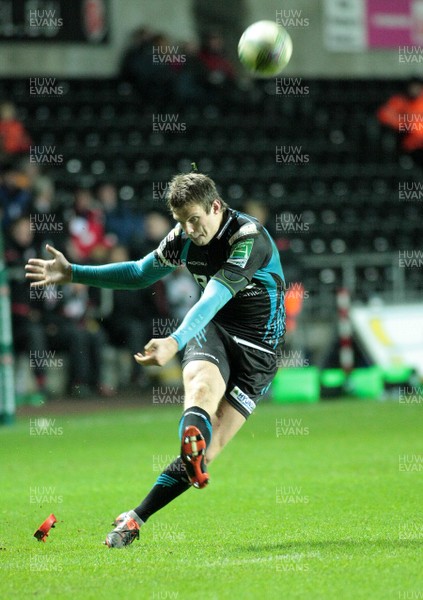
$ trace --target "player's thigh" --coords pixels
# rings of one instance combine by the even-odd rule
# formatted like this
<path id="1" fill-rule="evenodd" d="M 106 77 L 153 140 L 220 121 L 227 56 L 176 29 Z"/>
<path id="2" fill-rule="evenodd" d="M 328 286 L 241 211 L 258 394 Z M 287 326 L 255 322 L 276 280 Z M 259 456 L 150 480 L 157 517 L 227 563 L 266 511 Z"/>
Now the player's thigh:
<path id="1" fill-rule="evenodd" d="M 218 407 L 212 418 L 212 440 L 206 452 L 206 459 L 207 463 L 211 462 L 235 435 L 246 421 L 246 418 L 223 397 L 219 403 Z"/>
<path id="2" fill-rule="evenodd" d="M 186 364 L 183 371 L 184 392 L 185 400 L 184 405 L 185 409 L 195 406 L 201 407 L 211 415 L 215 413 L 218 407 L 220 401 L 225 392 L 226 384 L 218 367 L 211 362 L 204 360 L 193 360 Z"/>
<path id="3" fill-rule="evenodd" d="M 211 321 L 204 329 L 201 339 L 194 338 L 187 343 L 182 361 L 185 401 L 185 409 L 194 406 L 199 406 L 212 415 L 216 412 L 219 403 L 225 392 L 230 375 L 229 361 L 222 337 L 215 323 Z"/>

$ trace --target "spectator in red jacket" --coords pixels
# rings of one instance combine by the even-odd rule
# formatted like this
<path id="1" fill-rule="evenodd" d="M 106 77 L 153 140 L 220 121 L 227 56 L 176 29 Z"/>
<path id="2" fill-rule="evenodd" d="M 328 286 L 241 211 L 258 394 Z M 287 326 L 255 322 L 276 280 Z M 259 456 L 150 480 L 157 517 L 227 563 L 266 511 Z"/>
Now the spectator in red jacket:
<path id="1" fill-rule="evenodd" d="M 223 35 L 217 32 L 210 32 L 205 38 L 201 46 L 199 54 L 199 59 L 205 66 L 209 72 L 209 78 L 213 84 L 222 84 L 235 81 L 235 69 L 231 62 L 226 55 Z"/>
<path id="2" fill-rule="evenodd" d="M 98 207 L 90 191 L 84 188 L 76 189 L 74 204 L 74 212 L 69 224 L 69 230 L 71 237 L 71 250 L 73 258 L 86 262 L 91 260 L 95 261 L 104 259 L 107 255 L 109 249 L 115 245 L 116 241 L 116 236 L 105 233 L 105 219 L 103 211 Z"/>

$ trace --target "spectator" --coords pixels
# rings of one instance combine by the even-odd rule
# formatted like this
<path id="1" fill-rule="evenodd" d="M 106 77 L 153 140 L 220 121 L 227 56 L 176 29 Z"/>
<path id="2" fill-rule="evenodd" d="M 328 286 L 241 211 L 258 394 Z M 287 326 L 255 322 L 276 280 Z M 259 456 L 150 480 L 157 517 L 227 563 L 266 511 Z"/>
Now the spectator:
<path id="1" fill-rule="evenodd" d="M 70 220 L 69 227 L 71 239 L 72 256 L 74 260 L 85 261 L 83 262 L 103 260 L 107 255 L 109 249 L 115 244 L 116 240 L 115 236 L 111 235 L 106 235 L 104 223 L 104 217 L 102 212 L 96 205 L 90 190 L 84 188 L 80 188 L 75 191 L 74 209 L 74 213 Z"/>
<path id="2" fill-rule="evenodd" d="M 132 258 L 136 259 L 156 249 L 161 240 L 166 236 L 171 226 L 171 221 L 167 212 L 158 208 L 154 208 L 144 213 L 144 234 L 142 239 L 134 250 L 135 252 Z"/>
<path id="3" fill-rule="evenodd" d="M 195 0 L 192 4 L 192 13 L 197 34 L 199 39 L 204 39 L 210 31 L 217 30 L 223 36 L 229 59 L 236 65 L 240 66 L 237 56 L 237 44 L 244 30 L 250 22 L 249 19 L 249 12 L 246 0 L 230 0 L 230 2 L 211 2 L 208 0 Z"/>
<path id="4" fill-rule="evenodd" d="M 146 29 L 142 28 L 135 31 L 132 44 L 123 57 L 121 69 L 121 76 L 128 80 L 136 86 L 145 98 L 151 99 L 157 101 L 164 93 L 171 96 L 174 91 L 174 86 L 176 75 L 175 71 L 171 65 L 171 61 L 167 60 L 167 56 L 172 57 L 170 52 L 171 42 L 164 34 L 151 32 Z"/>
<path id="5" fill-rule="evenodd" d="M 157 310 L 151 290 L 145 289 L 137 290 L 113 290 L 113 308 L 111 313 L 104 321 L 104 325 L 108 333 L 112 345 L 126 348 L 131 352 L 132 365 L 131 382 L 143 388 L 148 387 L 150 381 L 147 369 L 141 369 L 132 357 L 143 348 L 146 342 L 153 335 L 152 326 L 153 320 L 157 315 Z M 129 252 L 124 246 L 118 245 L 110 251 L 110 262 L 124 262 L 129 260 Z"/>
<path id="6" fill-rule="evenodd" d="M 291 248 L 289 239 L 281 235 L 277 230 L 276 224 L 270 220 L 269 208 L 264 202 L 250 198 L 245 202 L 244 207 L 245 212 L 254 217 L 263 225 L 268 229 L 274 239 L 280 254 L 283 265 L 285 280 L 288 286 L 285 296 L 286 324 L 286 338 L 287 346 L 289 346 L 293 332 L 297 329 L 298 321 L 302 312 L 305 294 L 305 290 L 302 281 L 302 265 L 294 253 Z"/>
<path id="7" fill-rule="evenodd" d="M 273 222 L 270 218 L 270 213 L 268 205 L 261 200 L 257 200 L 253 198 L 248 198 L 245 202 L 243 206 L 243 211 L 249 215 L 255 218 L 264 226 L 268 229 L 274 239 L 278 238 L 277 234 L 275 224 L 274 214 L 272 212 L 273 218 Z"/>
<path id="8" fill-rule="evenodd" d="M 39 255 L 39 250 L 34 239 L 34 233 L 31 229 L 29 216 L 20 216 L 12 223 L 6 236 L 5 251 L 6 263 L 9 271 L 12 313 L 12 327 L 15 350 L 25 353 L 33 370 L 38 393 L 46 394 L 46 359 L 48 347 L 47 340 L 42 322 L 42 302 L 37 299 L 37 293 L 33 299 L 24 277 L 24 266 L 28 259 Z"/>
<path id="9" fill-rule="evenodd" d="M 23 177 L 23 181 L 25 182 L 25 186 L 32 194 L 39 184 L 40 179 L 43 180 L 48 178 L 51 182 L 51 178 L 47 174 L 39 163 L 32 161 L 30 157 L 22 157 L 18 163 L 19 170 Z"/>
<path id="10" fill-rule="evenodd" d="M 60 204 L 56 199 L 54 182 L 46 176 L 41 176 L 36 180 L 33 192 L 33 196 L 30 207 L 32 226 L 37 236 L 37 241 L 42 248 L 46 243 L 50 243 L 59 249 L 64 251 L 67 247 L 68 235 L 68 231 L 64 213 Z"/>
<path id="11" fill-rule="evenodd" d="M 423 80 L 415 78 L 408 82 L 405 92 L 402 94 L 397 94 L 393 96 L 382 106 L 378 109 L 377 116 L 380 122 L 384 125 L 393 129 L 397 132 L 401 150 L 406 153 L 410 154 L 418 164 L 423 165 Z"/>
<path id="12" fill-rule="evenodd" d="M 51 314 L 47 319 L 47 329 L 49 333 L 51 345 L 56 348 L 69 350 L 70 360 L 70 388 L 71 394 L 80 397 L 89 396 L 96 392 L 103 396 L 114 396 L 115 390 L 104 384 L 101 379 L 101 369 L 103 357 L 102 351 L 107 340 L 106 333 L 96 318 L 94 306 L 86 286 L 78 284 L 72 284 L 63 288 L 63 296 L 59 311 L 54 318 Z M 62 317 L 61 319 L 57 319 L 57 314 Z"/>
<path id="13" fill-rule="evenodd" d="M 18 219 L 23 215 L 28 214 L 31 201 L 31 195 L 25 184 L 25 178 L 19 170 L 14 164 L 10 163 L 4 166 L 0 178 L 0 214 L 2 218 L 3 230 L 6 232 L 12 222 Z"/>
<path id="14" fill-rule="evenodd" d="M 103 183 L 97 187 L 96 197 L 102 209 L 104 217 L 105 234 L 114 234 L 117 239 L 117 243 L 124 246 L 131 246 L 142 240 L 143 228 L 143 221 L 141 215 L 130 209 L 124 205 L 119 203 L 117 190 L 115 185 L 111 183 Z"/>
<path id="15" fill-rule="evenodd" d="M 175 82 L 175 95 L 177 99 L 183 102 L 187 102 L 202 103 L 210 100 L 208 89 L 209 85 L 208 80 L 208 72 L 204 64 L 199 57 L 199 46 L 194 42 L 186 42 L 181 45 L 182 50 L 182 54 L 185 60 L 178 70 Z"/>
<path id="16" fill-rule="evenodd" d="M 137 73 L 137 66 L 139 58 L 144 56 L 144 52 L 147 52 L 149 46 L 155 35 L 152 30 L 141 26 L 134 30 L 131 35 L 129 45 L 123 55 L 120 67 L 120 77 L 129 81 L 133 81 Z"/>
<path id="17" fill-rule="evenodd" d="M 223 38 L 217 34 L 210 34 L 206 39 L 200 50 L 197 44 L 193 42 L 186 42 L 181 45 L 184 62 L 176 71 L 177 75 L 174 86 L 176 98 L 183 102 L 206 103 L 227 99 L 229 93 L 235 89 L 235 71 L 232 64 L 224 54 Z"/>
<path id="18" fill-rule="evenodd" d="M 148 211 L 144 218 L 144 239 L 142 244 L 136 250 L 136 258 L 143 256 L 155 250 L 158 246 L 162 239 L 166 236 L 169 231 L 171 224 L 170 218 L 166 212 L 156 209 Z M 152 285 L 149 289 L 154 301 L 154 309 L 156 317 L 168 318 L 170 316 L 168 298 L 167 300 L 165 281 L 163 278 Z"/>
<path id="19" fill-rule="evenodd" d="M 209 80 L 212 85 L 219 86 L 234 83 L 236 76 L 235 69 L 230 60 L 226 57 L 225 44 L 223 36 L 219 32 L 215 31 L 206 35 L 201 46 L 199 54 L 199 58 L 209 72 Z"/>
<path id="20" fill-rule="evenodd" d="M 32 144 L 31 138 L 25 129 L 23 125 L 17 118 L 16 109 L 13 103 L 9 102 L 5 102 L 0 105 L 0 156 L 13 156 L 27 152 Z"/>
<path id="21" fill-rule="evenodd" d="M 182 268 L 174 271 L 167 277 L 164 280 L 170 318 L 180 324 L 188 311 L 199 299 L 199 289 L 191 276 Z"/>

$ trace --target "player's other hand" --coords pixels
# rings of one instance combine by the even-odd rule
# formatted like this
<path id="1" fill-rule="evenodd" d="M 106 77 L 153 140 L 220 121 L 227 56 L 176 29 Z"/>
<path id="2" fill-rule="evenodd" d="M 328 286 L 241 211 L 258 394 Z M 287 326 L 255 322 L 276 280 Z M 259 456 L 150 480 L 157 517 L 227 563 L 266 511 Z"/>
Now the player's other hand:
<path id="1" fill-rule="evenodd" d="M 53 258 L 48 260 L 33 258 L 29 259 L 25 267 L 27 279 L 31 280 L 31 287 L 70 283 L 71 279 L 71 265 L 64 256 L 64 255 L 53 247 L 47 244 L 46 248 Z"/>
<path id="2" fill-rule="evenodd" d="M 144 348 L 145 352 L 144 355 L 140 352 L 139 352 L 133 356 L 138 364 L 146 366 L 153 365 L 163 366 L 178 352 L 178 345 L 175 339 L 171 337 L 165 338 L 151 339 Z"/>

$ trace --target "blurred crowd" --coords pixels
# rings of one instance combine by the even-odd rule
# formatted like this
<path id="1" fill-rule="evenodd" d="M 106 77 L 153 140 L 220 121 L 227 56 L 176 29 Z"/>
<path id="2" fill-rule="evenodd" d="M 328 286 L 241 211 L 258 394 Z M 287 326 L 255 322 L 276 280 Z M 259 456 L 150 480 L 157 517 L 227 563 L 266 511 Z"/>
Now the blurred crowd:
<path id="1" fill-rule="evenodd" d="M 42 359 L 56 352 L 68 354 L 67 392 L 80 398 L 99 393 L 106 396 L 116 393 L 104 377 L 104 347 L 125 348 L 132 354 L 140 351 L 151 337 L 167 335 L 175 329 L 199 294 L 196 284 L 185 270 L 180 269 L 144 291 L 104 290 L 72 284 L 58 288 L 30 288 L 23 268 L 31 257 L 51 258 L 45 248 L 47 243 L 62 251 L 70 262 L 93 265 L 139 259 L 155 249 L 173 225 L 168 212 L 157 207 L 146 212 L 122 200 L 113 181 L 99 183 L 94 188 L 80 187 L 69 193 L 57 188 L 47 168 L 30 160 L 30 148 L 37 143 L 19 120 L 16 108 L 10 101 L 0 106 L 0 214 L 4 248 L 11 292 L 13 339 L 15 354 L 36 357 L 31 366 L 38 392 L 48 394 L 48 362 Z M 238 84 L 236 69 L 226 53 L 224 38 L 218 31 L 206 31 L 199 44 L 188 42 L 176 44 L 161 33 L 142 27 L 134 31 L 129 46 L 122 58 L 120 76 L 142 90 L 143 97 L 154 99 L 166 95 L 185 103 L 218 100 L 231 94 Z M 277 237 L 267 209 L 263 204 L 252 201 L 244 209 L 260 220 Z M 150 385 L 149 374 L 133 361 L 129 384 L 141 387 Z M 290 256 L 286 239 L 278 239 L 279 250 L 284 251 L 284 267 L 289 270 Z"/>
<path id="2" fill-rule="evenodd" d="M 237 85 L 236 69 L 226 51 L 224 38 L 219 31 L 209 31 L 203 35 L 200 43 L 192 41 L 176 43 L 163 33 L 152 30 L 146 27 L 140 27 L 133 32 L 129 45 L 122 58 L 120 70 L 121 77 L 129 81 L 142 92 L 144 98 L 156 100 L 164 95 L 182 103 L 190 102 L 195 103 L 218 101 L 230 95 Z"/>
<path id="3" fill-rule="evenodd" d="M 140 208 L 135 209 L 120 199 L 116 185 L 112 182 L 101 182 L 92 189 L 81 187 L 74 189 L 70 198 L 57 188 L 47 169 L 31 161 L 28 155 L 28 144 L 34 143 L 17 118 L 15 107 L 8 102 L 5 113 L 13 120 L 14 127 L 4 127 L 4 118 L 0 122 L 0 131 L 13 131 L 14 144 L 3 143 L 8 134 L 0 138 L 0 213 L 6 263 L 8 269 L 11 297 L 14 353 L 35 359 L 30 361 L 38 393 L 49 394 L 47 378 L 48 360 L 43 360 L 52 353 L 67 353 L 66 385 L 68 393 L 77 397 L 86 397 L 92 394 L 114 395 L 118 389 L 108 384 L 104 377 L 104 351 L 105 347 L 124 348 L 132 355 L 141 350 L 151 337 L 162 337 L 172 332 L 199 297 L 198 287 L 186 270 L 180 269 L 145 290 L 102 290 L 73 283 L 62 287 L 31 288 L 25 277 L 24 267 L 30 257 L 51 258 L 46 249 L 47 243 L 62 251 L 71 262 L 92 265 L 138 260 L 157 248 L 173 224 L 167 211 L 157 208 L 144 211 Z M 263 202 L 250 199 L 243 208 L 268 228 L 284 256 L 284 267 L 288 281 L 297 281 L 300 266 L 289 248 L 289 241 L 278 234 L 268 208 Z M 127 384 L 142 388 L 150 385 L 149 372 L 132 361 L 132 371 Z M 301 310 L 302 294 L 288 311 L 287 322 L 288 333 L 295 330 L 297 316 Z"/>
<path id="4" fill-rule="evenodd" d="M 6 263 L 8 270 L 11 295 L 14 352 L 35 358 L 31 362 L 38 393 L 48 394 L 47 377 L 48 361 L 43 359 L 54 351 L 68 354 L 67 392 L 78 397 L 85 397 L 92 394 L 111 395 L 117 391 L 102 380 L 102 361 L 105 346 L 124 347 L 133 354 L 143 349 L 146 342 L 155 334 L 154 327 L 162 332 L 174 328 L 198 296 L 197 287 L 190 276 L 181 269 L 145 290 L 129 291 L 106 291 L 75 284 L 46 288 L 30 288 L 25 276 L 24 266 L 30 257 L 50 258 L 45 248 L 47 243 L 62 251 L 71 262 L 94 265 L 139 259 L 155 249 L 173 225 L 167 212 L 159 208 L 144 212 L 132 209 L 119 199 L 117 187 L 112 183 L 101 183 L 93 189 L 78 188 L 73 191 L 71 200 L 64 201 L 48 172 L 29 160 L 26 145 L 30 138 L 21 125 L 15 128 L 15 143 L 13 147 L 1 143 L 0 178 L 0 214 Z M 142 387 L 149 385 L 147 372 L 133 362 L 133 369 L 129 383 Z M 5 130 L 0 121 L 0 132 Z"/>

